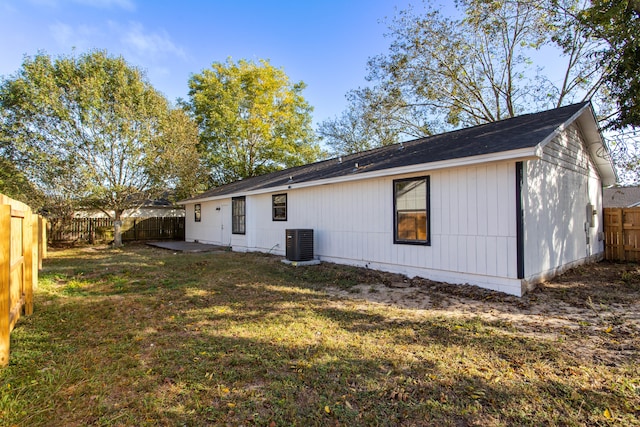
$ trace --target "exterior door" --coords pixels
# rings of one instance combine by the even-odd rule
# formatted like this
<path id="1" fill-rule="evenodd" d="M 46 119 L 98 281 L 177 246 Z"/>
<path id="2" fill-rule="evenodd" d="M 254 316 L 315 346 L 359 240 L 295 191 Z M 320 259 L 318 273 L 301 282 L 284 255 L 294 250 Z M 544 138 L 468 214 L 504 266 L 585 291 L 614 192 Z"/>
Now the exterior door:
<path id="1" fill-rule="evenodd" d="M 227 246 L 231 246 L 231 218 L 230 209 L 228 204 L 223 204 L 220 211 L 219 218 L 220 240 L 222 245 Z"/>

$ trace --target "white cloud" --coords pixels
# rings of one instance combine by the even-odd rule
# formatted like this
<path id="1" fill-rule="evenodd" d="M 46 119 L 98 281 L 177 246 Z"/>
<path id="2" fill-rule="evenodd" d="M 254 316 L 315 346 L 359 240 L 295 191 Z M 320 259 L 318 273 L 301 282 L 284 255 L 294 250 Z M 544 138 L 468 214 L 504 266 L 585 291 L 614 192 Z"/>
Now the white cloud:
<path id="1" fill-rule="evenodd" d="M 28 2 L 32 4 L 37 6 L 44 7 L 54 8 L 59 6 L 60 2 L 57 0 L 29 0 Z"/>
<path id="2" fill-rule="evenodd" d="M 72 40 L 74 35 L 74 31 L 72 27 L 68 25 L 63 23 L 57 22 L 57 23 L 50 25 L 49 28 L 53 38 L 58 45 L 64 46 L 68 45 L 71 40 Z"/>
<path id="3" fill-rule="evenodd" d="M 64 23 L 58 22 L 49 26 L 50 32 L 54 40 L 60 47 L 67 48 L 74 47 L 82 50 L 93 47 L 93 41 L 97 35 L 99 37 L 99 31 L 92 27 L 85 25 L 81 25 L 74 27 Z"/>
<path id="4" fill-rule="evenodd" d="M 130 11 L 134 11 L 136 8 L 136 3 L 132 0 L 28 0 L 28 2 L 37 6 L 43 6 L 51 8 L 56 8 L 62 6 L 66 3 L 73 3 L 90 7 L 104 9 L 118 8 Z"/>
<path id="5" fill-rule="evenodd" d="M 163 63 L 178 58 L 186 60 L 187 55 L 182 47 L 173 42 L 168 33 L 162 29 L 154 31 L 147 31 L 141 23 L 135 22 L 125 25 L 111 21 L 108 21 L 106 26 L 92 26 L 85 24 L 74 25 L 58 21 L 48 27 L 51 40 L 55 42 L 57 46 L 65 51 L 72 48 L 81 51 L 98 48 L 107 50 L 113 54 L 121 54 L 126 58 L 134 63 L 143 64 L 147 67 L 158 66 Z"/>
<path id="6" fill-rule="evenodd" d="M 17 12 L 18 10 L 15 6 L 10 3 L 11 2 L 0 1 L 0 12 L 1 10 L 3 14 L 13 14 Z"/>
<path id="7" fill-rule="evenodd" d="M 126 10 L 132 11 L 136 9 L 135 1 L 129 0 L 74 0 L 75 3 L 97 8 L 120 8 Z"/>
<path id="8" fill-rule="evenodd" d="M 113 30 L 121 34 L 120 41 L 137 55 L 145 57 L 158 58 L 168 55 L 183 58 L 187 57 L 184 50 L 173 42 L 167 32 L 163 30 L 156 32 L 146 32 L 142 24 L 135 22 L 131 22 L 127 28 L 120 28 L 118 24 L 109 23 Z"/>

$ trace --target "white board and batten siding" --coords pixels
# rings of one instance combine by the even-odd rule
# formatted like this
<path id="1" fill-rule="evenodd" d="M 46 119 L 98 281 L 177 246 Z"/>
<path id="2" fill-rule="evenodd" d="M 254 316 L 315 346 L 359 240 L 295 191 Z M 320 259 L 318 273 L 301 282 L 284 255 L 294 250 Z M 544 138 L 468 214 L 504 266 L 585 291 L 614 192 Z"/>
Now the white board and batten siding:
<path id="1" fill-rule="evenodd" d="M 229 246 L 232 244 L 231 223 L 231 199 L 227 198 L 213 201 L 198 203 L 190 203 L 185 205 L 185 240 L 192 242 L 196 241 L 202 243 Z M 200 221 L 195 221 L 195 208 L 196 204 L 200 204 Z"/>
<path id="2" fill-rule="evenodd" d="M 314 230 L 314 254 L 320 260 L 375 269 L 460 284 L 467 283 L 520 296 L 522 282 L 517 279 L 516 258 L 515 162 L 505 161 L 472 166 L 437 170 L 414 174 L 382 177 L 302 188 L 246 196 L 247 221 L 245 235 L 232 235 L 231 242 L 234 251 L 258 251 L 284 255 L 286 251 L 285 229 L 309 228 Z M 430 176 L 430 218 L 431 242 L 429 246 L 394 243 L 393 180 L 420 176 Z M 200 223 L 193 223 L 193 204 L 187 204 L 187 241 L 221 244 L 215 225 L 220 212 L 214 209 L 221 204 L 231 204 L 231 198 L 202 202 L 202 219 Z M 272 221 L 272 195 L 287 193 L 287 221 Z M 230 225 L 230 209 L 226 215 Z"/>
<path id="3" fill-rule="evenodd" d="M 525 286 L 539 282 L 555 275 L 573 266 L 602 257 L 604 250 L 604 243 L 602 239 L 603 223 L 602 214 L 602 181 L 585 145 L 585 140 L 578 126 L 572 124 L 566 130 L 555 137 L 544 147 L 541 159 L 526 161 L 523 188 L 525 276 Z M 587 211 L 587 205 L 592 205 L 596 215 L 590 215 Z"/>
<path id="4" fill-rule="evenodd" d="M 520 296 L 533 285 L 575 265 L 597 259 L 604 254 L 602 206 L 602 186 L 615 183 L 616 177 L 609 158 L 599 154 L 606 151 L 590 104 L 583 103 L 470 129 L 467 133 L 432 139 L 435 152 L 445 153 L 450 148 L 446 145 L 458 140 L 468 150 L 477 139 L 479 145 L 469 152 L 469 157 L 447 158 L 429 163 L 414 163 L 431 157 L 410 158 L 400 155 L 394 169 L 354 170 L 353 174 L 338 173 L 329 163 L 318 163 L 305 170 L 315 176 L 326 170 L 328 175 L 317 179 L 285 182 L 280 174 L 244 184 L 214 190 L 198 198 L 186 201 L 186 240 L 230 246 L 236 251 L 257 251 L 286 255 L 286 229 L 314 229 L 314 255 L 320 260 L 381 270 L 458 284 L 467 283 Z M 429 245 L 394 243 L 394 180 L 427 176 L 429 180 Z M 231 234 L 232 196 L 246 196 L 246 234 Z M 287 221 L 273 221 L 272 195 L 287 194 Z M 395 156 L 390 149 L 380 148 L 372 165 Z M 492 153 L 490 138 L 503 138 L 503 151 Z M 195 222 L 194 205 L 200 204 L 201 222 Z M 406 213 L 412 209 L 406 200 L 399 200 Z M 262 188 L 269 182 L 280 184 L 272 189 Z M 231 194 L 233 190 L 247 189 L 245 193 Z M 365 159 L 373 153 L 354 154 Z M 460 135 L 471 135 L 465 144 Z"/>

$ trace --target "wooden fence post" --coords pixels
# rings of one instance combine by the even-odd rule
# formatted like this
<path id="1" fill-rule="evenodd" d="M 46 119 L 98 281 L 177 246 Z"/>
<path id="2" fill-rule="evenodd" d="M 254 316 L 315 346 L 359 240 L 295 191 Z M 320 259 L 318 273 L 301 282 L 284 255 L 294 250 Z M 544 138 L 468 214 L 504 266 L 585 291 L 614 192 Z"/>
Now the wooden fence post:
<path id="1" fill-rule="evenodd" d="M 32 293 L 36 290 L 38 286 L 38 282 L 39 272 L 41 262 L 40 260 L 39 237 L 39 217 L 37 214 L 33 214 L 32 217 L 31 227 L 32 231 L 32 238 L 30 244 L 32 248 L 32 285 L 31 289 Z"/>
<path id="2" fill-rule="evenodd" d="M 33 313 L 33 250 L 33 222 L 31 210 L 26 210 L 22 223 L 22 230 L 24 258 L 24 273 L 22 287 L 22 293 L 25 299 L 24 312 L 25 315 L 29 315 Z"/>
<path id="3" fill-rule="evenodd" d="M 5 366 L 9 363 L 10 340 L 10 285 L 11 257 L 11 205 L 0 205 L 0 366 Z"/>
<path id="4" fill-rule="evenodd" d="M 42 260 L 47 257 L 47 223 L 46 219 L 41 216 L 38 216 L 38 269 L 42 269 Z"/>

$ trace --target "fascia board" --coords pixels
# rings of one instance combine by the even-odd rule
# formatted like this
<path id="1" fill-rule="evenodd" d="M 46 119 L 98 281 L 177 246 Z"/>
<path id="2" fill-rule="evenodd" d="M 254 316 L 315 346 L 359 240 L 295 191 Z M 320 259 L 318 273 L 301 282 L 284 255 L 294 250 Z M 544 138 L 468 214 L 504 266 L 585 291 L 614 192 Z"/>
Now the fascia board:
<path id="1" fill-rule="evenodd" d="M 536 153 L 536 147 L 529 147 L 520 149 L 463 158 L 418 164 L 370 172 L 356 173 L 351 175 L 312 181 L 291 184 L 248 191 L 232 193 L 204 198 L 187 200 L 178 202 L 178 204 L 182 205 L 226 199 L 239 196 L 247 196 L 279 192 L 296 189 L 300 189 L 318 186 L 391 176 L 415 173 L 424 173 L 424 172 L 483 164 L 510 160 L 519 161 L 540 158 Z"/>
<path id="2" fill-rule="evenodd" d="M 545 146 L 553 140 L 557 136 L 565 130 L 568 126 L 579 118 L 585 111 L 585 110 L 590 108 L 590 104 L 586 104 L 571 117 L 563 123 L 537 145 L 536 149 L 536 153 L 537 157 L 542 157 L 542 152 Z"/>
<path id="3" fill-rule="evenodd" d="M 589 102 L 537 145 L 536 150 L 536 157 L 542 157 L 544 147 L 573 123 L 576 122 L 581 129 L 584 135 L 587 140 L 585 141 L 592 160 L 596 165 L 604 186 L 614 185 L 617 181 L 617 174 L 611 163 L 609 153 L 604 143 L 597 121 L 590 103 Z"/>

